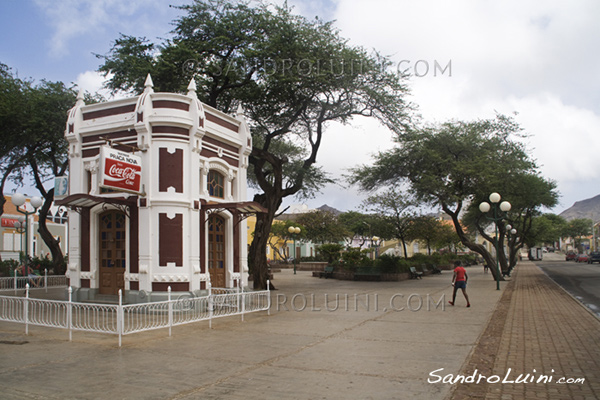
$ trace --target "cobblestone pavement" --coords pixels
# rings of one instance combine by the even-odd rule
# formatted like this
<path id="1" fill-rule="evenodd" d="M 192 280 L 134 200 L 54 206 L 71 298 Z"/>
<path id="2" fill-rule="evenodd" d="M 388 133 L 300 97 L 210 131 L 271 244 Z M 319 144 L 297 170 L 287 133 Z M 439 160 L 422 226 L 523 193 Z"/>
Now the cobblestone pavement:
<path id="1" fill-rule="evenodd" d="M 513 279 L 507 286 L 489 323 L 459 375 L 474 377 L 476 383 L 457 383 L 448 399 L 503 399 L 600 399 L 600 322 L 593 314 L 550 279 L 533 262 L 521 262 L 517 268 Z"/>
<path id="2" fill-rule="evenodd" d="M 428 381 L 431 371 L 442 369 L 447 373 L 458 374 L 493 314 L 502 292 L 495 290 L 495 283 L 480 265 L 468 268 L 470 309 L 460 293 L 454 307 L 447 305 L 452 292 L 450 271 L 416 280 L 393 282 L 344 281 L 314 278 L 310 272 L 285 270 L 275 275 L 271 316 L 264 312 L 247 315 L 243 323 L 238 316 L 214 320 L 211 330 L 206 322 L 174 327 L 171 337 L 165 329 L 124 336 L 122 347 L 118 347 L 117 336 L 75 332 L 71 343 L 65 330 L 30 326 L 29 335 L 24 335 L 24 325 L 0 321 L 0 396 L 1 400 L 42 399 L 140 399 L 147 400 L 244 399 L 277 400 L 286 399 L 398 399 L 425 400 L 446 398 L 454 386 L 442 383 L 433 384 Z"/>

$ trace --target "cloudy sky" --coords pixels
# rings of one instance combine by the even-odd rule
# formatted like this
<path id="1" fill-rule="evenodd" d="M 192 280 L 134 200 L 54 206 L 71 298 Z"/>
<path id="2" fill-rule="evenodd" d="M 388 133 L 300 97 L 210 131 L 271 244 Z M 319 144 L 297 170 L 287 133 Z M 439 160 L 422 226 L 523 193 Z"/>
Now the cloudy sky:
<path id="1" fill-rule="evenodd" d="M 524 0 L 489 1 L 409 0 L 290 0 L 298 12 L 310 18 L 317 16 L 327 20 L 336 20 L 336 26 L 351 43 L 389 55 L 399 69 L 411 73 L 411 98 L 426 121 L 440 122 L 451 119 L 492 118 L 496 112 L 507 114 L 518 113 L 515 118 L 530 136 L 528 144 L 532 157 L 539 162 L 543 176 L 557 182 L 561 197 L 559 206 L 551 211 L 559 213 L 574 203 L 600 194 L 600 77 L 598 48 L 600 44 L 600 3 L 596 0 L 551 1 Z M 172 22 L 180 13 L 168 5 L 186 3 L 179 0 L 23 0 L 2 2 L 0 17 L 0 62 L 7 64 L 22 77 L 73 82 L 87 90 L 96 91 L 103 81 L 95 72 L 100 64 L 94 53 L 106 54 L 120 33 L 147 38 L 156 41 L 169 36 Z M 371 121 L 358 119 L 350 126 L 330 126 L 318 161 L 336 178 L 348 168 L 370 160 L 370 155 L 391 146 L 391 134 Z M 354 189 L 331 185 L 307 205 L 314 208 L 324 204 L 343 210 L 357 209 L 364 197 Z"/>

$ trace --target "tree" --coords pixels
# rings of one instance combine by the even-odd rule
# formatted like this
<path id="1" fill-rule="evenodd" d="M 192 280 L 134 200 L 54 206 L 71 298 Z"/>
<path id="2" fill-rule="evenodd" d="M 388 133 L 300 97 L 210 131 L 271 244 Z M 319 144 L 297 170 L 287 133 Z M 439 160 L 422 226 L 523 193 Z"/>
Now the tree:
<path id="1" fill-rule="evenodd" d="M 372 225 L 371 216 L 354 211 L 349 211 L 343 213 L 338 216 L 338 220 L 349 234 L 345 239 L 347 246 L 351 246 L 355 238 L 360 241 L 360 247 L 362 247 L 370 236 L 370 228 Z"/>
<path id="2" fill-rule="evenodd" d="M 581 247 L 582 239 L 583 237 L 590 236 L 592 232 L 593 221 L 590 219 L 571 219 L 567 224 L 563 232 L 563 237 L 570 237 L 574 239 L 574 244 L 577 249 L 581 252 L 584 250 Z"/>
<path id="3" fill-rule="evenodd" d="M 0 84 L 3 94 L 0 101 L 0 120 L 3 126 L 3 139 L 1 147 L 0 159 L 2 167 L 2 179 L 0 185 L 2 191 L 7 180 L 11 180 L 18 185 L 23 185 L 26 176 L 32 175 L 34 183 L 44 200 L 39 212 L 39 233 L 51 252 L 55 273 L 63 275 L 66 271 L 64 259 L 59 243 L 50 232 L 46 224 L 47 216 L 54 199 L 54 189 L 47 190 L 43 185 L 48 181 L 65 174 L 68 166 L 68 144 L 64 136 L 68 111 L 76 101 L 77 93 L 60 82 L 52 82 L 43 80 L 37 84 L 32 81 L 25 81 L 13 77 L 7 67 L 3 65 L 0 68 Z M 6 200 L 2 194 L 1 203 L 3 207 Z M 95 100 L 88 96 L 91 103 Z"/>
<path id="4" fill-rule="evenodd" d="M 392 185 L 382 192 L 371 196 L 363 202 L 363 207 L 367 209 L 378 213 L 388 227 L 389 233 L 382 235 L 384 238 L 397 239 L 402 243 L 404 257 L 408 259 L 407 246 L 407 242 L 411 240 L 411 227 L 413 223 L 414 215 L 410 212 L 417 204 L 415 200 L 400 191 Z"/>
<path id="5" fill-rule="evenodd" d="M 526 229 L 532 215 L 541 207 L 551 207 L 556 204 L 558 195 L 555 191 L 555 184 L 539 176 L 535 162 L 530 159 L 521 138 L 521 128 L 512 118 L 498 114 L 494 119 L 467 122 L 455 121 L 422 127 L 397 137 L 397 146 L 375 156 L 374 165 L 353 168 L 350 181 L 359 185 L 364 190 L 373 190 L 380 187 L 406 183 L 417 200 L 428 205 L 441 208 L 451 219 L 463 245 L 482 256 L 489 265 L 495 265 L 495 260 L 482 244 L 476 243 L 473 229 L 466 229 L 470 224 L 461 221 L 464 212 L 471 215 L 473 225 L 489 241 L 493 241 L 484 228 L 491 223 L 476 210 L 480 202 L 485 200 L 494 191 L 500 192 L 515 205 L 507 219 Z M 502 247 L 506 236 L 505 224 L 499 223 L 499 242 Z M 508 262 L 500 251 L 498 255 L 503 270 L 508 270 Z M 492 269 L 493 277 L 500 280 L 500 276 Z M 522 217 L 521 212 L 525 212 L 528 216 Z"/>
<path id="6" fill-rule="evenodd" d="M 141 93 L 143 76 L 140 71 L 145 66 L 152 75 L 157 90 L 184 91 L 190 76 L 197 80 L 202 101 L 229 113 L 242 104 L 251 126 L 253 146 L 249 161 L 254 183 L 262 191 L 253 198 L 267 209 L 267 213 L 257 215 L 256 231 L 249 252 L 249 264 L 255 288 L 265 288 L 267 279 L 266 248 L 273 219 L 284 198 L 306 193 L 305 187 L 318 188 L 325 178 L 316 163 L 324 132 L 331 122 L 349 123 L 356 116 L 374 117 L 393 131 L 401 131 L 409 122 L 409 107 L 404 100 L 407 90 L 404 79 L 391 71 L 389 59 L 376 54 L 370 55 L 364 49 L 350 45 L 330 23 L 318 19 L 310 20 L 294 14 L 289 7 L 264 4 L 252 7 L 244 3 L 221 0 L 196 0 L 191 5 L 179 7 L 188 14 L 175 21 L 174 37 L 157 47 L 146 40 L 121 36 L 107 56 L 99 56 L 105 60 L 99 71 L 110 75 L 107 88 Z M 302 148 L 302 152 L 286 153 L 289 148 Z"/>
<path id="7" fill-rule="evenodd" d="M 427 215 L 419 215 L 412 219 L 412 222 L 410 226 L 410 232 L 412 237 L 417 240 L 422 242 L 426 245 L 429 255 L 431 255 L 431 249 L 436 243 L 442 239 L 443 227 L 448 226 L 444 224 L 437 218 Z"/>
<path id="8" fill-rule="evenodd" d="M 540 244 L 552 244 L 554 247 L 556 242 L 560 240 L 564 231 L 567 226 L 567 222 L 563 217 L 553 214 L 547 213 L 533 218 L 531 230 L 524 243 L 529 247 L 534 247 Z"/>
<path id="9" fill-rule="evenodd" d="M 306 239 L 315 243 L 335 243 L 344 241 L 345 238 L 351 234 L 339 221 L 337 215 L 329 211 L 315 210 L 317 211 L 300 214 L 296 220 L 301 225 L 304 227 L 304 235 Z"/>
<path id="10" fill-rule="evenodd" d="M 277 256 L 282 260 L 286 260 L 289 256 L 286 250 L 288 241 L 293 239 L 288 229 L 292 226 L 296 227 L 299 224 L 296 224 L 292 221 L 288 221 L 282 222 L 277 220 L 273 225 L 270 232 L 268 244 L 271 248 L 276 256 L 274 257 L 276 260 Z M 303 237 L 303 228 L 298 236 Z"/>

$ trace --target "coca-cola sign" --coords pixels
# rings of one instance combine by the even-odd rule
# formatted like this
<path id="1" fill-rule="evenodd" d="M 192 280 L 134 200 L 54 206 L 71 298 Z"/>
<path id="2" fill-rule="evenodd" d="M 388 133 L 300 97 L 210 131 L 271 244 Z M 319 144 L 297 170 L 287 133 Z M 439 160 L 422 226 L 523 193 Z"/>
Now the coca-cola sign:
<path id="1" fill-rule="evenodd" d="M 137 156 L 105 146 L 102 149 L 102 165 L 100 186 L 111 189 L 121 191 L 140 193 L 141 183 L 141 158 Z"/>

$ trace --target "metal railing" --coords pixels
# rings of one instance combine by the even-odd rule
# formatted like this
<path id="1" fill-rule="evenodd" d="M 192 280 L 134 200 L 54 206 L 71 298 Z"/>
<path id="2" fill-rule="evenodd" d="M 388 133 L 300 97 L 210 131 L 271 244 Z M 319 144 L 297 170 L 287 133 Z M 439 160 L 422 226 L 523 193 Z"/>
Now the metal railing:
<path id="1" fill-rule="evenodd" d="M 46 268 L 43 275 L 17 276 L 17 272 L 15 269 L 13 277 L 0 277 L 0 293 L 13 290 L 16 294 L 17 290 L 24 290 L 28 284 L 30 289 L 45 289 L 47 293 L 48 288 L 57 287 L 67 287 L 68 280 L 66 275 L 49 275 Z"/>
<path id="2" fill-rule="evenodd" d="M 244 291 L 240 289 L 217 288 L 211 289 L 209 284 L 208 295 L 199 297 L 186 296 L 173 299 L 170 286 L 168 290 L 168 300 L 164 301 L 124 305 L 121 290 L 118 304 L 77 303 L 72 301 L 72 287 L 68 288 L 68 301 L 34 299 L 29 297 L 30 286 L 25 284 L 25 297 L 0 296 L 0 321 L 24 323 L 26 335 L 31 325 L 68 329 L 70 341 L 73 331 L 84 331 L 119 335 L 119 346 L 121 346 L 123 335 L 163 328 L 169 328 L 169 337 L 173 326 L 208 320 L 212 329 L 212 319 L 236 315 L 241 315 L 243 322 L 244 314 L 261 311 L 270 311 L 271 302 L 269 289 L 262 291 Z"/>

